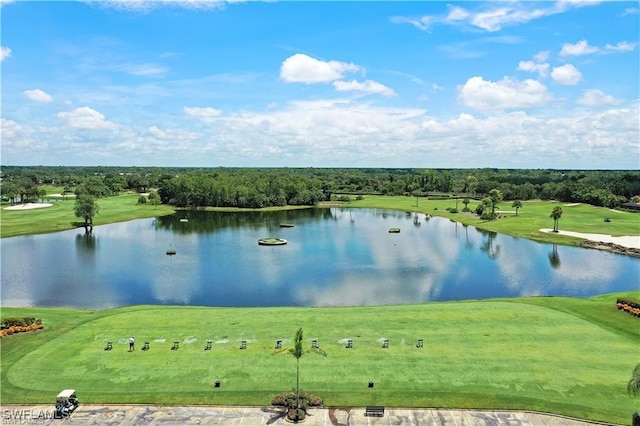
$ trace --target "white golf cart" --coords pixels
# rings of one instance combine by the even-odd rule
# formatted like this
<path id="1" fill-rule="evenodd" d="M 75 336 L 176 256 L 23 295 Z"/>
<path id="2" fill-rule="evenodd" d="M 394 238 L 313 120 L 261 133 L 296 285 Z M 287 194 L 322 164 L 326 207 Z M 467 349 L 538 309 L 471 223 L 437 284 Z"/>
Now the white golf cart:
<path id="1" fill-rule="evenodd" d="M 74 389 L 65 389 L 58 394 L 56 398 L 56 415 L 61 418 L 64 417 L 69 417 L 73 412 L 79 405 L 79 403 Z"/>

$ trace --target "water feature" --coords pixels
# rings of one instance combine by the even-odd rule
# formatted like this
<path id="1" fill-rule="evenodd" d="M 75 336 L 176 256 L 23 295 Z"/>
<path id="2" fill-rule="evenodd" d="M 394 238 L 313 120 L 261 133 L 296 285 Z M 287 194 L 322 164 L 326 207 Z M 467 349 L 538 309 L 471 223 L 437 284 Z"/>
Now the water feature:
<path id="1" fill-rule="evenodd" d="M 309 306 L 399 304 L 434 301 L 539 295 L 589 296 L 604 293 L 637 289 L 640 259 L 594 250 L 537 243 L 524 239 L 483 231 L 445 219 L 407 212 L 333 208 L 269 212 L 223 213 L 187 211 L 164 217 L 98 226 L 89 237 L 80 229 L 56 233 L 1 239 L 1 306 L 64 306 L 93 309 L 139 304 L 160 304 L 218 306 Z M 289 243 L 281 246 L 259 246 L 258 240 L 265 237 L 285 238 Z M 401 228 L 399 233 L 389 233 L 389 228 Z M 165 255 L 170 248 L 177 253 L 172 256 Z M 281 227 L 281 222 L 295 226 Z"/>

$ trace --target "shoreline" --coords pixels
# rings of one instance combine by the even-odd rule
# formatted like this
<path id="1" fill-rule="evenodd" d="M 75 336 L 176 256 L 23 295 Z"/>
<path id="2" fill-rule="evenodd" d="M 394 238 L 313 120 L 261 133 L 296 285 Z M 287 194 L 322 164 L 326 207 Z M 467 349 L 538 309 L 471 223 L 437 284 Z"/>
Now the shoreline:
<path id="1" fill-rule="evenodd" d="M 497 232 L 507 235 L 524 238 L 541 243 L 557 243 L 552 240 L 550 241 L 544 236 L 561 236 L 566 241 L 558 241 L 557 244 L 586 248 L 594 248 L 632 256 L 640 258 L 640 235 L 614 236 L 603 234 L 574 232 L 561 230 L 555 233 L 549 228 L 538 229 L 540 237 L 530 234 L 526 235 L 501 231 Z M 196 210 L 228 212 L 257 211 L 277 211 L 295 209 L 313 208 L 313 206 L 288 206 L 275 208 L 259 209 L 215 208 L 197 208 Z M 96 224 L 95 226 L 157 216 L 163 216 L 167 214 L 174 214 L 181 211 L 187 211 L 191 209 L 171 207 L 171 212 L 153 212 L 154 214 L 131 218 L 129 217 Z M 45 208 L 54 206 L 50 203 L 27 203 L 4 207 L 3 210 L 18 211 L 26 211 Z M 37 232 L 33 232 L 33 228 L 27 233 L 12 234 L 0 233 L 1 238 L 41 234 L 78 228 L 73 226 L 64 226 L 64 227 Z M 340 203 L 319 203 L 315 208 L 334 208 L 338 207 L 355 208 L 360 208 L 360 206 Z M 468 221 L 455 219 L 441 213 L 435 208 L 433 212 L 427 211 L 426 214 L 458 221 L 463 224 Z M 370 208 L 382 208 L 399 211 L 404 210 L 398 206 L 378 206 Z M 480 229 L 486 229 L 479 223 L 466 223 Z M 425 211 L 415 211 L 416 214 L 425 214 Z M 584 241 L 577 240 L 571 241 L 571 239 L 580 239 Z"/>
<path id="2" fill-rule="evenodd" d="M 580 244 L 581 247 L 594 248 L 628 254 L 634 256 L 640 256 L 640 236 L 614 236 L 605 234 L 585 233 L 570 231 L 566 231 L 560 230 L 555 233 L 552 229 L 544 228 L 539 230 L 540 232 L 557 234 L 584 239 Z"/>

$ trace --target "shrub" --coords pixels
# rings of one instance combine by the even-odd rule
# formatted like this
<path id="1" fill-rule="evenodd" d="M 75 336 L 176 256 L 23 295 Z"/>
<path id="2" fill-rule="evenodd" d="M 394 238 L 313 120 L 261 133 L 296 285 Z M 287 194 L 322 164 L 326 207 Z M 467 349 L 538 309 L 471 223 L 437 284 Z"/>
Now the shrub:
<path id="1" fill-rule="evenodd" d="M 294 391 L 286 393 L 280 394 L 273 399 L 271 404 L 275 406 L 282 406 L 294 409 L 296 408 L 296 395 Z M 316 395 L 310 393 L 304 392 L 300 392 L 300 408 L 305 410 L 309 407 L 319 407 L 323 406 L 323 400 Z"/>
<path id="2" fill-rule="evenodd" d="M 341 195 L 337 196 L 336 195 L 332 196 L 332 198 L 334 201 L 345 202 L 351 202 L 351 198 L 347 195 Z"/>
<path id="3" fill-rule="evenodd" d="M 33 317 L 12 317 L 1 320 L 1 328 L 6 328 L 14 326 L 28 326 L 35 323 L 41 324 L 41 320 L 37 319 Z"/>
<path id="4" fill-rule="evenodd" d="M 144 196 L 140 196 L 138 199 L 137 203 L 140 204 L 146 204 L 147 202 L 147 198 Z"/>
<path id="5" fill-rule="evenodd" d="M 480 219 L 485 220 L 491 221 L 496 219 L 497 217 L 495 213 L 485 211 L 481 214 Z"/>

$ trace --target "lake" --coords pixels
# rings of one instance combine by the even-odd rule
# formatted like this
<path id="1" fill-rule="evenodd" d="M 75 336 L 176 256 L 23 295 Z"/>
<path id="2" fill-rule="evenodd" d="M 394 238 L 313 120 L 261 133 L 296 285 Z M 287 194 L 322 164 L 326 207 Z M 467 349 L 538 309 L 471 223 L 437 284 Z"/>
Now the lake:
<path id="1" fill-rule="evenodd" d="M 403 304 L 438 301 L 503 297 L 554 295 L 587 297 L 598 294 L 638 289 L 640 259 L 596 250 L 546 244 L 484 231 L 445 219 L 416 213 L 369 209 L 324 208 L 269 212 L 230 213 L 186 211 L 169 216 L 98 226 L 89 237 L 80 229 L 56 233 L 1 239 L 1 306 L 62 306 L 78 308 L 99 309 L 139 304 L 217 306 L 317 306 Z M 282 246 L 259 246 L 258 238 L 282 237 L 289 242 Z M 400 227 L 400 233 L 388 233 L 391 227 Z M 166 254 L 169 249 L 177 251 L 172 257 Z M 281 222 L 295 226 L 281 227 Z"/>

